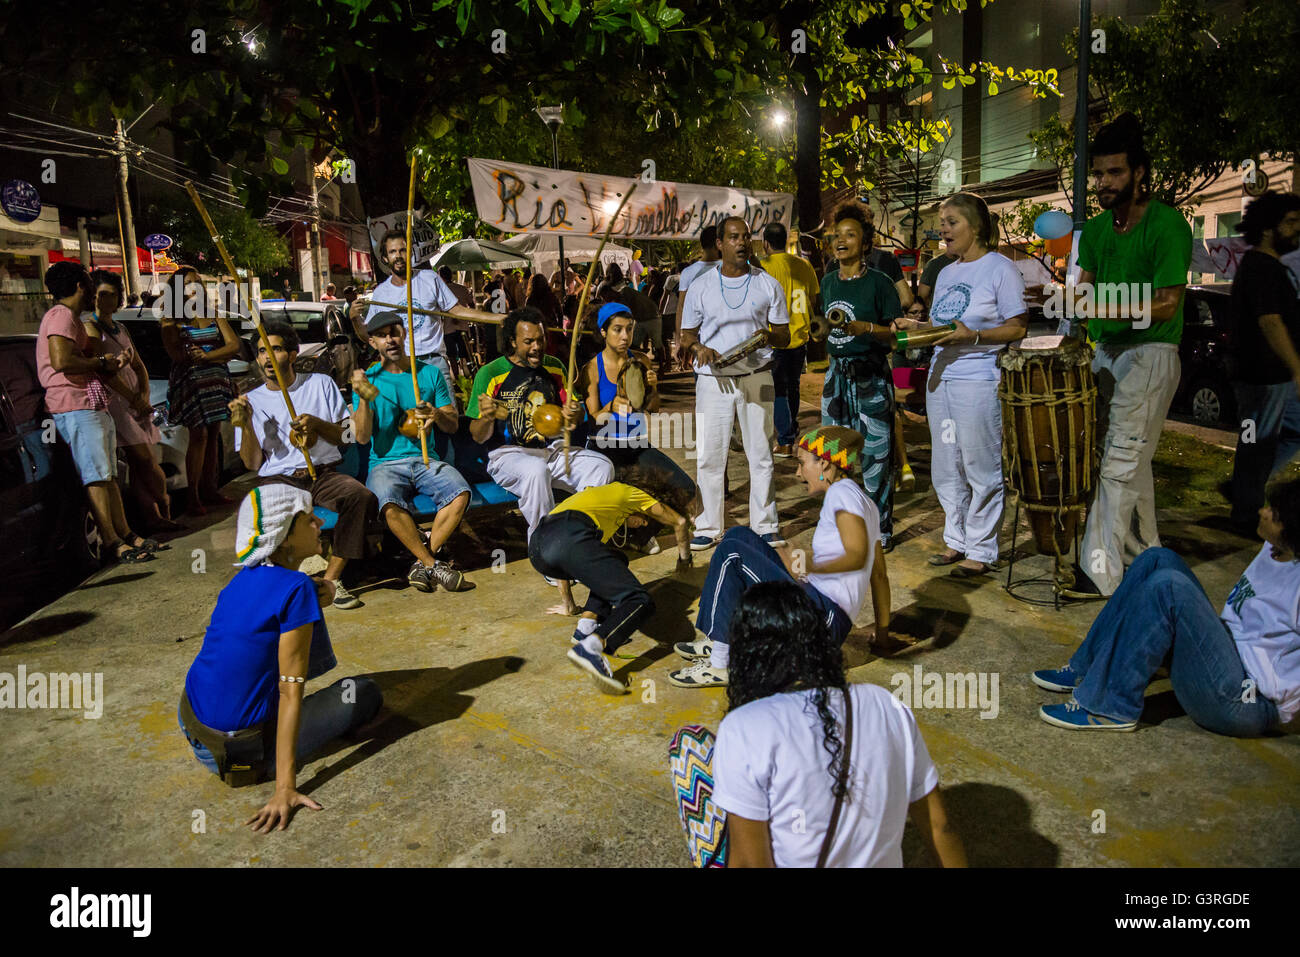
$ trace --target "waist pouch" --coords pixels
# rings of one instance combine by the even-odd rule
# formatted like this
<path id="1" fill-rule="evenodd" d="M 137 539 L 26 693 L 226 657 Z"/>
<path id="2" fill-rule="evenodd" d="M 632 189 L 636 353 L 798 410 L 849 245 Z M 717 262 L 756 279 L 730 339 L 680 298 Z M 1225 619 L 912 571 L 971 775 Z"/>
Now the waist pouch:
<path id="1" fill-rule="evenodd" d="M 228 734 L 208 727 L 199 721 L 192 710 L 187 694 L 183 690 L 178 712 L 186 733 L 204 745 L 214 757 L 221 781 L 232 788 L 258 783 L 266 779 L 268 770 L 273 768 L 273 763 L 268 761 L 267 755 L 274 755 L 271 720 L 260 725 Z"/>

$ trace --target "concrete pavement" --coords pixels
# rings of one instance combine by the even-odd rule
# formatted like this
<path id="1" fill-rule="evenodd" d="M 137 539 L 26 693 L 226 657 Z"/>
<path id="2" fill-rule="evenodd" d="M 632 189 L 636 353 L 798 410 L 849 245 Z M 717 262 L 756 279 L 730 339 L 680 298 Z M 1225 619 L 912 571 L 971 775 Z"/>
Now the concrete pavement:
<path id="1" fill-rule="evenodd" d="M 323 680 L 368 673 L 381 685 L 393 716 L 370 742 L 340 745 L 301 770 L 298 785 L 326 809 L 300 812 L 287 832 L 263 837 L 241 827 L 271 793 L 271 784 L 232 791 L 197 766 L 176 725 L 176 701 L 218 593 L 232 575 L 233 512 L 192 530 L 152 564 L 107 569 L 0 638 L 0 672 L 103 672 L 105 701 L 100 719 L 58 710 L 0 710 L 0 865 L 354 866 L 565 865 L 682 866 L 686 860 L 665 763 L 668 739 L 684 722 L 717 726 L 725 707 L 725 692 L 676 690 L 665 678 L 678 664 L 667 643 L 687 637 L 704 567 L 675 579 L 672 550 L 633 559 L 632 567 L 654 590 L 659 610 L 620 663 L 632 693 L 619 699 L 603 695 L 565 660 L 571 623 L 544 611 L 557 598 L 523 555 L 523 524 L 515 513 L 475 513 L 453 547 L 478 589 L 463 594 L 419 594 L 397 579 L 363 584 L 361 610 L 325 612 L 340 666 Z M 996 709 L 920 708 L 916 713 L 974 865 L 1295 865 L 1300 863 L 1300 743 L 1295 736 L 1236 741 L 1202 731 L 1180 712 L 1166 679 L 1151 685 L 1145 719 L 1135 734 L 1078 734 L 1053 729 L 1037 719 L 1036 706 L 1059 698 L 1030 684 L 1029 670 L 1062 664 L 1096 615 L 1097 605 L 1042 609 L 1012 600 L 994 580 L 955 582 L 925 564 L 943 519 L 926 480 L 926 435 L 912 434 L 919 491 L 898 498 L 899 547 L 889 557 L 896 631 L 914 639 L 889 659 L 872 654 L 859 627 L 844 648 L 850 679 L 894 687 L 895 675 L 936 672 L 997 675 Z M 1216 515 L 1162 511 L 1161 533 L 1193 566 L 1217 606 L 1258 547 L 1214 527 Z M 793 485 L 793 462 L 777 460 L 783 529 L 795 544 L 809 547 L 818 509 Z M 747 501 L 743 455 L 731 454 L 731 521 L 744 521 Z M 667 384 L 668 408 L 688 408 L 689 383 L 676 379 Z M 910 826 L 904 848 L 909 865 L 928 864 Z M 1017 575 L 1049 569 L 1036 555 L 1017 564 Z"/>

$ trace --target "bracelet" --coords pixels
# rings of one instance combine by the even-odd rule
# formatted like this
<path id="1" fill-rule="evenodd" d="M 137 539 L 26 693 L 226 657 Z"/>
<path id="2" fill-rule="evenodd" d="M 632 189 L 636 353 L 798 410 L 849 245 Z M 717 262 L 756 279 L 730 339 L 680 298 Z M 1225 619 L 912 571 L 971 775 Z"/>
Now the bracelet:
<path id="1" fill-rule="evenodd" d="M 303 677 L 295 677 L 280 675 L 280 681 L 290 683 L 304 683 L 306 679 Z"/>
<path id="2" fill-rule="evenodd" d="M 978 346 L 980 342 L 980 333 L 977 329 L 974 344 Z"/>

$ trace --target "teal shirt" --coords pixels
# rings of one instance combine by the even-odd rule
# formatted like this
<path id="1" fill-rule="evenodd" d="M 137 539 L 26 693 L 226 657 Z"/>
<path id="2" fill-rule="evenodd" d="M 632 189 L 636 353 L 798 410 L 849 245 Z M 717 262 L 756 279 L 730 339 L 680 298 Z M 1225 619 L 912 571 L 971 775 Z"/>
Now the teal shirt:
<path id="1" fill-rule="evenodd" d="M 884 326 L 903 315 L 900 299 L 892 281 L 885 273 L 872 268 L 849 280 L 841 279 L 837 267 L 826 273 L 821 282 L 821 295 L 824 314 L 828 315 L 832 308 L 844 309 L 850 322 L 869 322 Z M 850 336 L 832 327 L 827 342 L 829 354 L 833 356 L 863 356 L 875 354 L 888 354 L 890 348 L 866 335 Z"/>
<path id="2" fill-rule="evenodd" d="M 1158 288 L 1186 285 L 1190 266 L 1192 237 L 1191 226 L 1177 210 L 1157 200 L 1152 200 L 1139 223 L 1123 235 L 1115 234 L 1113 211 L 1107 210 L 1084 223 L 1080 238 L 1078 262 L 1081 269 L 1095 274 L 1095 284 L 1150 285 L 1150 291 L 1142 293 L 1144 299 Z M 1179 344 L 1183 328 L 1183 309 L 1181 301 L 1173 316 L 1165 322 L 1152 322 L 1147 329 L 1135 329 L 1132 322 L 1098 319 L 1088 320 L 1088 335 L 1097 342 L 1119 345 L 1162 342 Z M 1099 288 L 1097 294 L 1098 304 L 1107 304 L 1116 298 Z"/>
<path id="3" fill-rule="evenodd" d="M 418 437 L 413 440 L 401 434 L 399 428 L 405 418 L 406 410 L 416 407 L 410 372 L 394 373 L 383 372 L 381 363 L 377 363 L 366 370 L 366 376 L 379 390 L 379 394 L 370 402 L 373 418 L 369 464 L 371 469 L 382 463 L 421 457 L 422 453 Z M 428 402 L 435 408 L 452 405 L 453 401 L 443 375 L 436 366 L 416 361 L 416 372 L 422 400 Z M 429 447 L 431 461 L 437 458 L 433 451 L 432 435 L 430 436 Z M 354 410 L 359 406 L 359 397 L 354 394 L 352 404 Z"/>

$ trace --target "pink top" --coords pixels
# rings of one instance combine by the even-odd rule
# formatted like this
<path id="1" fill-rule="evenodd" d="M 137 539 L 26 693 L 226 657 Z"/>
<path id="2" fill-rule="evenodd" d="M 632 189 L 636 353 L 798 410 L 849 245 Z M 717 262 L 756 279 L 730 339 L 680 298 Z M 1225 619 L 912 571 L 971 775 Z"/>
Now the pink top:
<path id="1" fill-rule="evenodd" d="M 105 408 L 104 404 L 88 393 L 88 386 L 97 378 L 91 375 L 69 375 L 55 370 L 51 365 L 48 337 L 52 335 L 62 336 L 72 341 L 76 351 L 84 357 L 94 355 L 89 348 L 89 338 L 81 321 L 65 305 L 55 305 L 45 313 L 41 321 L 36 348 L 39 380 L 45 391 L 46 404 L 51 414 Z"/>

